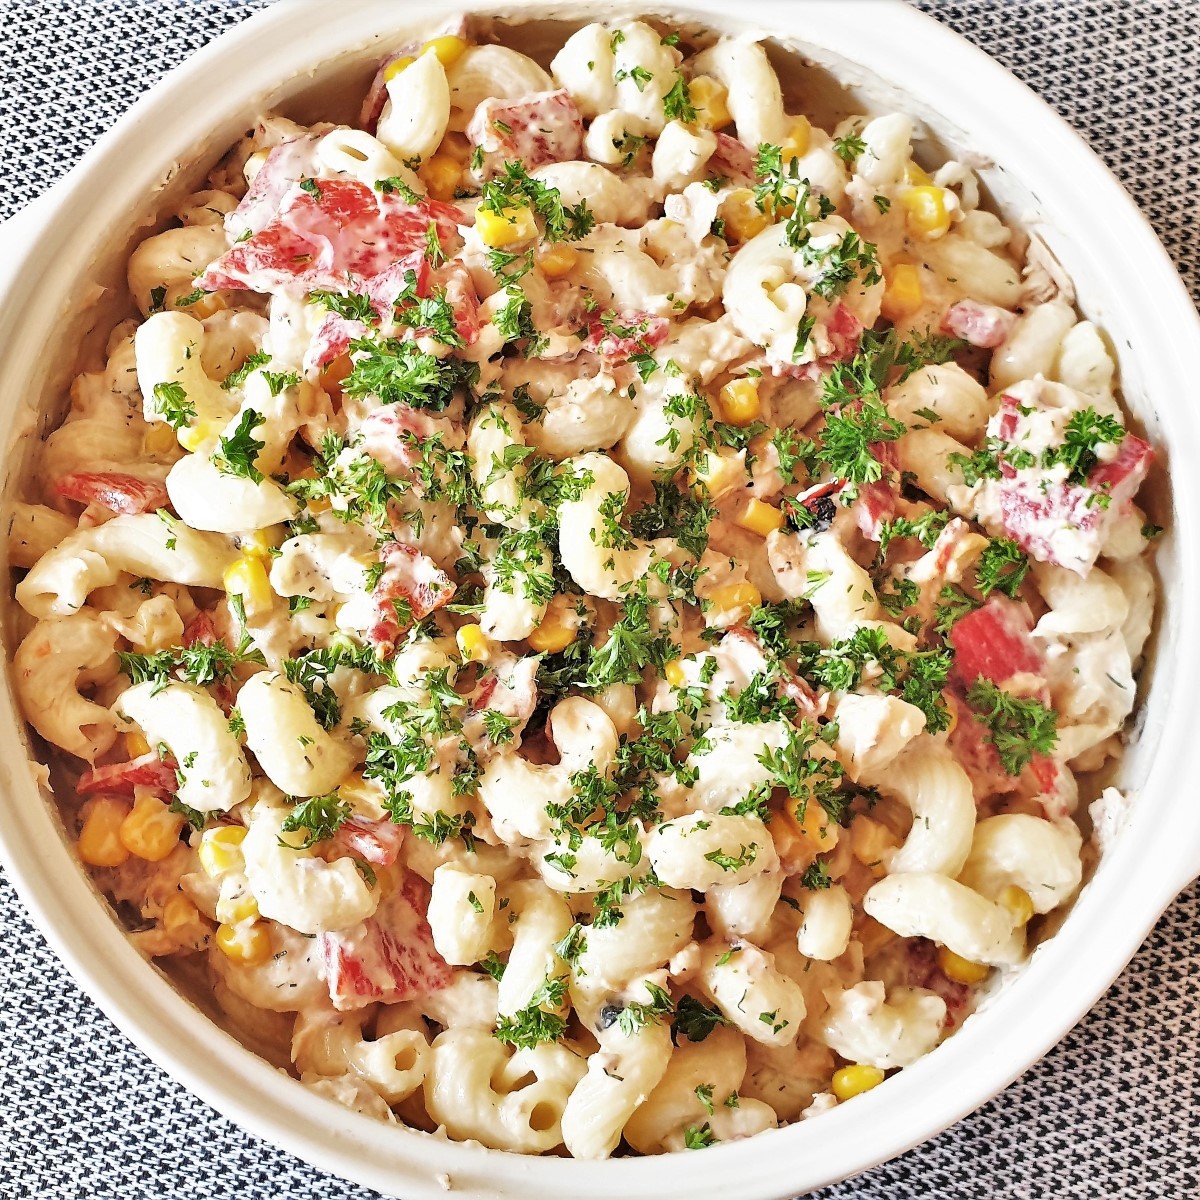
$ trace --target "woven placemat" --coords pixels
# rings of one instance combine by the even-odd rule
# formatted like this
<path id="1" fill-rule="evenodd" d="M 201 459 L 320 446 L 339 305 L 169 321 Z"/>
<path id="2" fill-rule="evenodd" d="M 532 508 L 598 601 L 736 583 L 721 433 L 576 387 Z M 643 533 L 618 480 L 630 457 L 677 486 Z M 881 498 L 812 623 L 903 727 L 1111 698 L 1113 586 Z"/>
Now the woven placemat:
<path id="1" fill-rule="evenodd" d="M 1130 967 L 1085 1020 L 1042 1062 L 982 1110 L 924 1146 L 855 1180 L 820 1192 L 821 1200 L 1076 1200 L 1182 1200 L 1200 1189 L 1200 891 L 1194 886 L 1169 910 Z M 80 991 L 31 924 L 8 882 L 0 877 L 0 1197 L 35 1200 L 371 1200 L 376 1194 L 321 1173 L 242 1132 L 168 1078 L 125 1039 Z M 1058 109 L 1120 176 L 1154 224 L 1192 290 L 1200 299 L 1200 241 L 1196 233 L 1195 175 L 1200 174 L 1200 0 L 1066 3 L 1053 0 L 926 2 L 920 5 L 994 55 Z M 8 216 L 59 178 L 136 97 L 176 63 L 260 6 L 263 0 L 122 0 L 78 4 L 62 0 L 0 0 L 0 216 Z M 847 20 L 855 20 L 856 3 L 846 0 Z"/>

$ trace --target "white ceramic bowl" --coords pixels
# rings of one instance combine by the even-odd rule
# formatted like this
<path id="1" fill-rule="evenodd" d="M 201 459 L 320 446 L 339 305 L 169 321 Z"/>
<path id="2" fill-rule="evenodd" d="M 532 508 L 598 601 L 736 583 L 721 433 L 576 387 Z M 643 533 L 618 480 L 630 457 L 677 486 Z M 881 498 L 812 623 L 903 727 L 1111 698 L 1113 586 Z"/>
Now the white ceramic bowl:
<path id="1" fill-rule="evenodd" d="M 818 1119 L 696 1154 L 590 1163 L 517 1157 L 384 1126 L 306 1091 L 216 1028 L 132 949 L 72 856 L 54 811 L 40 796 L 25 758 L 22 728 L 7 682 L 0 693 L 0 850 L 19 893 L 72 973 L 115 1022 L 162 1067 L 234 1121 L 313 1163 L 368 1186 L 417 1200 L 454 1191 L 479 1196 L 636 1200 L 723 1194 L 748 1199 L 791 1196 L 863 1170 L 928 1138 L 990 1098 L 1046 1052 L 1093 1004 L 1130 958 L 1167 904 L 1200 870 L 1200 809 L 1187 785 L 1200 767 L 1193 696 L 1200 669 L 1200 625 L 1197 621 L 1200 471 L 1176 471 L 1157 518 L 1171 527 L 1159 555 L 1164 590 L 1155 664 L 1146 682 L 1137 738 L 1119 779 L 1134 797 L 1127 822 L 1055 937 L 948 1042 L 874 1091 Z M 878 107 L 892 102 L 924 117 L 949 147 L 984 155 L 998 165 L 982 174 L 1010 217 L 1039 228 L 1074 277 L 1084 312 L 1108 330 L 1119 356 L 1126 400 L 1170 467 L 1200 446 L 1197 410 L 1179 386 L 1200 358 L 1200 322 L 1167 256 L 1130 198 L 1074 133 L 1027 89 L 979 50 L 898 1 L 742 0 L 736 21 L 726 0 L 634 4 L 585 1 L 566 10 L 577 21 L 650 11 L 677 19 L 688 13 L 726 31 L 753 28 L 795 43 L 845 81 L 869 85 Z M 460 6 L 441 0 L 416 5 L 367 0 L 335 8 L 319 0 L 288 0 L 255 16 L 176 69 L 139 102 L 45 201 L 0 231 L 0 351 L 0 420 L 11 441 L 3 459 L 11 487 L 35 415 L 52 409 L 89 323 L 105 331 L 102 302 L 85 318 L 76 316 L 92 281 L 119 289 L 126 247 L 181 163 L 208 167 L 263 108 L 296 103 L 310 120 L 327 112 L 295 98 L 326 85 L 339 71 L 364 82 L 371 61 Z M 473 10 L 547 16 L 554 6 L 481 0 Z"/>

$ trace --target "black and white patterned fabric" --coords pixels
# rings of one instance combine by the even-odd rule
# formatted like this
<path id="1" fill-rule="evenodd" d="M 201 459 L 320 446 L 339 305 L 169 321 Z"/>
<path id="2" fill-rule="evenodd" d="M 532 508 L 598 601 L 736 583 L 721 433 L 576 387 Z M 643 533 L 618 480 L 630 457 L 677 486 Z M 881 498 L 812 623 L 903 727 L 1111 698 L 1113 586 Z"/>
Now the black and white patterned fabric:
<path id="1" fill-rule="evenodd" d="M 981 1111 L 919 1149 L 819 1195 L 827 1200 L 1182 1200 L 1200 1189 L 1200 893 L 1195 885 L 1169 910 L 1130 967 L 1085 1020 L 1042 1062 Z M 39 1200 L 371 1200 L 373 1193 L 321 1173 L 243 1133 L 172 1081 L 128 1042 L 80 991 L 34 929 L 9 884 L 0 877 L 0 1198 Z M 1196 298 L 1200 298 L 1200 258 L 1195 177 L 1200 173 L 1200 0 L 922 0 L 922 7 L 990 52 L 1056 107 L 1119 175 L 1153 222 Z M 172 66 L 264 3 L 260 0 L 0 0 L 0 121 L 5 149 L 0 171 L 0 216 L 10 215 L 58 179 L 139 94 Z M 843 0 L 854 20 L 855 0 Z"/>

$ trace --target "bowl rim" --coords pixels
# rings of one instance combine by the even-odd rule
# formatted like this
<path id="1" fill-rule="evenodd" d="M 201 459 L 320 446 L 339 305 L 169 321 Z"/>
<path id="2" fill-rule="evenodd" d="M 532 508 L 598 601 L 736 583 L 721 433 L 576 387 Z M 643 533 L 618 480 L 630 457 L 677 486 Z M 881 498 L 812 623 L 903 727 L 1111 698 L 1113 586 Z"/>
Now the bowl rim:
<path id="1" fill-rule="evenodd" d="M 570 1159 L 521 1157 L 397 1129 L 382 1137 L 378 1123 L 302 1089 L 219 1029 L 208 1027 L 205 1047 L 191 1050 L 199 1011 L 140 956 L 97 904 L 92 885 L 78 868 L 64 881 L 55 868 L 71 857 L 47 807 L 40 802 L 14 735 L 19 721 L 7 679 L 0 698 L 0 738 L 11 739 L 14 753 L 1 763 L 0 856 L 28 909 L 72 974 L 128 1037 L 177 1080 L 242 1126 L 315 1165 L 384 1192 L 431 1198 L 451 1187 L 480 1196 L 662 1197 L 722 1189 L 752 1199 L 794 1195 L 864 1170 L 927 1139 L 994 1096 L 1067 1033 L 1111 983 L 1169 902 L 1200 870 L 1200 814 L 1167 804 L 1150 822 L 1146 798 L 1162 796 L 1195 758 L 1186 705 L 1176 703 L 1162 716 L 1158 751 L 1126 828 L 1072 909 L 1061 935 L 1042 946 L 989 1007 L 934 1052 L 845 1108 L 741 1142 L 713 1147 L 690 1169 L 687 1155 L 621 1159 L 579 1167 Z M 1037 179 L 1054 212 L 1066 212 L 1071 189 L 1057 173 L 1088 187 L 1089 242 L 1108 233 L 1112 276 L 1155 301 L 1155 321 L 1122 308 L 1147 363 L 1148 392 L 1162 400 L 1164 441 L 1171 448 L 1200 444 L 1200 421 L 1180 405 L 1168 409 L 1165 382 L 1180 377 L 1200 351 L 1200 320 L 1170 260 L 1135 203 L 1066 122 L 983 51 L 901 0 L 861 0 L 852 29 L 838 0 L 756 0 L 744 20 L 726 17 L 721 0 L 605 5 L 602 20 L 641 12 L 702 15 L 713 26 L 759 28 L 840 55 L 912 96 L 954 94 L 954 123 L 986 132 L 986 147 L 1017 178 Z M 340 14 L 337 35 L 303 26 L 299 13 L 323 14 L 322 0 L 290 0 L 252 15 L 174 69 L 140 99 L 54 189 L 48 206 L 30 216 L 43 227 L 16 253 L 4 300 L 20 294 L 20 265 L 35 256 L 54 265 L 46 275 L 78 273 L 88 210 L 116 211 L 114 199 L 96 200 L 95 189 L 114 173 L 162 176 L 169 150 L 202 143 L 213 115 L 250 110 L 254 88 L 242 81 L 197 113 L 196 87 L 212 97 L 212 74 L 229 79 L 231 60 L 270 85 L 289 69 L 302 71 L 353 45 L 383 42 L 383 31 L 427 25 L 459 9 L 508 15 L 546 14 L 555 5 L 529 0 L 465 4 L 428 0 L 418 19 L 387 0 L 363 0 Z M 1172 537 L 1181 564 L 1173 598 L 1195 596 L 1200 567 L 1200 472 L 1172 477 Z M 45 328 L 53 297 L 0 308 L 0 347 Z M 1200 662 L 1200 632 L 1177 620 L 1169 630 L 1174 689 Z M 1124 880 L 1129 902 L 1111 906 L 1109 881 Z M 921 50 L 910 57 L 895 52 L 909 40 Z M 999 1017 L 1031 1013 L 1037 1018 L 1001 1023 Z M 872 1142 L 864 1149 L 860 1131 L 870 1123 Z M 1017 170 L 1014 163 L 1054 169 Z"/>

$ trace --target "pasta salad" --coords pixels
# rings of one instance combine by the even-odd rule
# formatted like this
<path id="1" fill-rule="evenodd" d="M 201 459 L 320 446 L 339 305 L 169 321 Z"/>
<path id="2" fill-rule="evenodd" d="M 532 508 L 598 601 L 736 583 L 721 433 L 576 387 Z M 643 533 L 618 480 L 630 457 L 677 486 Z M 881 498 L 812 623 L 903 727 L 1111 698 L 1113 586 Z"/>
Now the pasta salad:
<path id="1" fill-rule="evenodd" d="M 964 1021 L 985 989 L 1027 959 L 1045 924 L 1080 888 L 1086 855 L 1077 782 L 1119 759 L 1154 606 L 1150 524 L 1136 502 L 1154 451 L 1126 426 L 1104 337 L 1076 311 L 1071 283 L 1042 243 L 983 208 L 979 178 L 966 162 L 916 162 L 920 126 L 905 113 L 847 117 L 827 131 L 791 108 L 762 44 L 639 20 L 585 25 L 544 62 L 500 42 L 487 23 L 465 20 L 381 63 L 353 127 L 264 116 L 128 261 L 136 315 L 113 329 L 105 361 L 75 378 L 66 420 L 46 438 L 8 533 L 24 624 L 12 671 L 27 721 L 54 752 L 55 780 L 77 852 L 143 952 L 206 993 L 227 1027 L 309 1087 L 380 1119 L 498 1149 L 591 1158 L 705 1148 L 828 1111 L 924 1056 Z"/>

